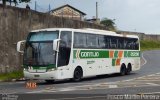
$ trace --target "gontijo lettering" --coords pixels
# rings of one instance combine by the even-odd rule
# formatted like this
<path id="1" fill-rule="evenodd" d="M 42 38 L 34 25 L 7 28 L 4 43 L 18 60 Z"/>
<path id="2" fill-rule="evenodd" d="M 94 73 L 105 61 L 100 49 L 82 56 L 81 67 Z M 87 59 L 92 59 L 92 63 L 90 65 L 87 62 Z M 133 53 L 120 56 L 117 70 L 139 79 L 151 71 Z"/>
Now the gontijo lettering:
<path id="1" fill-rule="evenodd" d="M 81 57 L 99 57 L 99 52 L 82 52 L 80 53 Z"/>

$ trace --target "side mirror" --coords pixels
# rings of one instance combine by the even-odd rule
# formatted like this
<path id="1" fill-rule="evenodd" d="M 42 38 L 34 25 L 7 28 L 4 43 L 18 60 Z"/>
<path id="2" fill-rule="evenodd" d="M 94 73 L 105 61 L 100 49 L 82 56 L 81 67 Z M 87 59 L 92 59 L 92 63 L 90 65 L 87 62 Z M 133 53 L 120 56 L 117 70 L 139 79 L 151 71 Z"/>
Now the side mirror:
<path id="1" fill-rule="evenodd" d="M 53 50 L 59 52 L 58 48 L 60 39 L 55 39 L 53 42 Z"/>
<path id="2" fill-rule="evenodd" d="M 24 51 L 21 51 L 21 44 L 25 43 L 26 41 L 27 40 L 23 40 L 18 42 L 17 43 L 17 51 L 21 53 L 24 53 Z"/>

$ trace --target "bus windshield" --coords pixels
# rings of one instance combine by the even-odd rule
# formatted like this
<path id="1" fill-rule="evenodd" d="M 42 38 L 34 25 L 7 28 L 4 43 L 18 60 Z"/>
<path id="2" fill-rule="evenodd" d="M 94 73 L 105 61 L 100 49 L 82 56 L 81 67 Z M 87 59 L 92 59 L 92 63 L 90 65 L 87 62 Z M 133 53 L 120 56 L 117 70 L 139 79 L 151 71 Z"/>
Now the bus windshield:
<path id="1" fill-rule="evenodd" d="M 26 46 L 24 54 L 24 65 L 37 66 L 42 66 L 55 65 L 56 59 L 56 54 L 54 50 L 53 52 L 53 40 L 57 39 L 58 37 L 59 32 L 57 31 L 47 32 L 49 31 L 46 31 L 42 32 L 34 32 L 30 33 L 28 38 L 27 39 Z"/>

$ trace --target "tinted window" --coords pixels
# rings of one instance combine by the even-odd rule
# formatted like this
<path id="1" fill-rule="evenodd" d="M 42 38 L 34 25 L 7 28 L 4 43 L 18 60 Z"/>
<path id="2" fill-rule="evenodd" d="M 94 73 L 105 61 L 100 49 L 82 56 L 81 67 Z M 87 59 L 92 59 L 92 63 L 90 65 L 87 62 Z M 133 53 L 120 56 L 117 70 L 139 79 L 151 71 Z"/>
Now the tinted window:
<path id="1" fill-rule="evenodd" d="M 112 37 L 111 35 L 110 40 L 110 48 L 115 49 L 117 49 L 118 45 L 117 46 L 118 42 L 118 39 L 116 37 Z"/>
<path id="2" fill-rule="evenodd" d="M 124 49 L 124 44 L 123 46 L 124 40 L 122 37 L 118 37 L 118 46 L 116 46 L 120 49 Z"/>
<path id="3" fill-rule="evenodd" d="M 133 38 L 119 37 L 113 36 L 99 35 L 99 36 L 95 34 L 80 33 L 76 32 L 74 35 L 74 47 L 77 48 L 82 48 L 95 49 L 99 48 L 100 49 L 123 49 L 134 50 L 138 50 L 139 48 L 139 44 L 138 39 Z"/>
<path id="4" fill-rule="evenodd" d="M 139 44 L 138 39 L 132 38 L 124 38 L 124 42 L 123 46 L 124 44 L 124 49 L 137 50 L 139 50 Z"/>
<path id="5" fill-rule="evenodd" d="M 98 36 L 93 34 L 87 34 L 87 47 L 90 48 L 98 48 Z"/>
<path id="6" fill-rule="evenodd" d="M 58 55 L 59 53 L 58 58 L 58 67 L 68 65 L 69 63 L 71 49 L 72 35 L 73 34 L 69 31 L 62 31 L 61 34 L 60 39 L 61 39 L 59 47 L 59 51 Z"/>
<path id="7" fill-rule="evenodd" d="M 45 31 L 43 32 L 36 32 L 30 33 L 30 36 L 29 41 L 53 41 L 53 40 L 58 38 L 58 31 Z"/>
<path id="8" fill-rule="evenodd" d="M 74 47 L 77 48 L 86 48 L 86 42 L 87 38 L 86 34 L 77 32 L 75 32 L 74 37 Z"/>
<path id="9" fill-rule="evenodd" d="M 62 31 L 61 34 L 60 38 L 61 38 L 60 46 L 64 46 L 69 48 L 70 46 L 71 48 L 71 35 L 72 37 L 71 32 L 67 31 Z"/>
<path id="10" fill-rule="evenodd" d="M 102 34 L 100 37 L 99 35 L 99 48 L 105 48 L 106 47 L 105 38 Z"/>

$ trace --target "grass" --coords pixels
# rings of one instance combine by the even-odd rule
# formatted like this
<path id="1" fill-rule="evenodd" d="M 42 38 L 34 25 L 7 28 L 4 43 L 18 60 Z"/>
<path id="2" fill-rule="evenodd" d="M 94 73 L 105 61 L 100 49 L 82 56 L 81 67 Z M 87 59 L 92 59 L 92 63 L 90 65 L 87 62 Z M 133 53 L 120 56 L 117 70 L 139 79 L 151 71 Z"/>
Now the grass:
<path id="1" fill-rule="evenodd" d="M 12 79 L 16 79 L 23 78 L 23 71 L 13 71 L 15 72 L 5 73 L 0 74 L 0 80 L 5 81 L 11 81 Z"/>
<path id="2" fill-rule="evenodd" d="M 141 46 L 141 51 L 152 50 L 160 49 L 160 41 L 151 41 L 147 40 L 143 40 L 140 42 Z"/>

